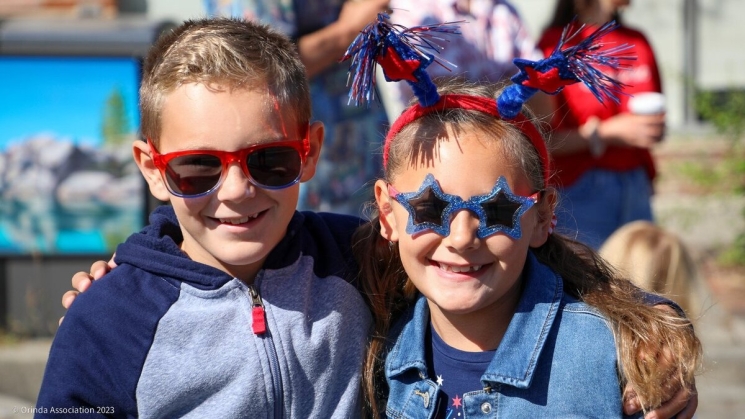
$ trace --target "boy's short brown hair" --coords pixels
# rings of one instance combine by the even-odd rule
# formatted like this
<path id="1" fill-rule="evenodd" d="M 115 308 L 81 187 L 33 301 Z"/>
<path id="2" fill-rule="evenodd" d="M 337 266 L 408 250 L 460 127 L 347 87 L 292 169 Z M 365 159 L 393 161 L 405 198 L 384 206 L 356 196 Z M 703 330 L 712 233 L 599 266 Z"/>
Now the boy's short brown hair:
<path id="1" fill-rule="evenodd" d="M 285 36 L 265 25 L 240 19 L 226 18 L 207 18 L 187 21 L 159 38 L 150 50 L 144 63 L 140 95 L 141 129 L 143 136 L 157 142 L 161 132 L 161 115 L 164 97 L 180 86 L 189 83 L 200 83 L 216 89 L 227 89 L 244 87 L 253 88 L 266 88 L 275 96 L 280 106 L 293 106 L 299 123 L 309 122 L 311 112 L 309 88 L 305 69 L 297 53 L 296 46 Z"/>

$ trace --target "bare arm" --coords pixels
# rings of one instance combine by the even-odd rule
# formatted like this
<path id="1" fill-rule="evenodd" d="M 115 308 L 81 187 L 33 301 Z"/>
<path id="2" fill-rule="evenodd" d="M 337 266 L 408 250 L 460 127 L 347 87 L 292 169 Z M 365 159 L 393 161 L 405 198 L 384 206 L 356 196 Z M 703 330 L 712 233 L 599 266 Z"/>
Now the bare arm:
<path id="1" fill-rule="evenodd" d="M 595 144 L 601 155 L 604 148 L 610 145 L 629 147 L 650 148 L 662 140 L 665 134 L 665 114 L 651 115 L 636 115 L 628 113 L 622 113 L 605 120 L 590 119 L 582 126 L 574 130 L 564 130 L 555 132 L 551 134 L 552 152 L 556 155 L 570 154 L 585 150 Z"/>
<path id="2" fill-rule="evenodd" d="M 388 5 L 388 0 L 348 0 L 343 5 L 338 19 L 333 23 L 317 31 L 301 37 L 298 41 L 298 50 L 302 61 L 306 67 L 308 77 L 312 78 L 339 60 L 353 40 L 365 26 L 375 20 L 378 13 L 385 11 Z"/>

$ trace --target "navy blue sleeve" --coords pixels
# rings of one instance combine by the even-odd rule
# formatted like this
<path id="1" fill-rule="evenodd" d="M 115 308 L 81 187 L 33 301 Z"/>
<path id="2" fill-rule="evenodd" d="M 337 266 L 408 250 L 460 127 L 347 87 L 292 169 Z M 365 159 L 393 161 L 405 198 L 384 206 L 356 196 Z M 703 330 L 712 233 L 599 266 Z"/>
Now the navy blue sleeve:
<path id="1" fill-rule="evenodd" d="M 671 307 L 683 318 L 687 318 L 685 311 L 675 302 L 663 296 L 642 290 L 644 303 L 651 306 L 660 305 L 667 305 Z"/>
<path id="2" fill-rule="evenodd" d="M 179 296 L 179 290 L 175 285 L 157 277 L 145 276 L 130 265 L 122 265 L 91 285 L 90 289 L 78 296 L 66 315 L 53 341 L 37 403 L 37 418 L 81 417 L 101 417 L 130 418 L 137 417 L 137 403 L 135 392 L 143 364 L 151 346 L 157 325 L 162 316 Z M 90 414 L 64 414 L 76 411 Z"/>
<path id="3" fill-rule="evenodd" d="M 328 253 L 323 255 L 318 259 L 323 260 L 328 258 L 327 254 L 332 252 L 339 255 L 344 262 L 342 271 L 333 272 L 333 268 L 325 267 L 328 274 L 333 274 L 338 275 L 346 279 L 350 282 L 356 282 L 359 270 L 357 263 L 352 250 L 352 239 L 355 232 L 366 221 L 357 217 L 339 214 L 327 213 L 317 213 L 317 218 L 321 222 L 309 223 L 308 227 L 310 232 L 318 237 L 324 237 L 319 250 Z"/>

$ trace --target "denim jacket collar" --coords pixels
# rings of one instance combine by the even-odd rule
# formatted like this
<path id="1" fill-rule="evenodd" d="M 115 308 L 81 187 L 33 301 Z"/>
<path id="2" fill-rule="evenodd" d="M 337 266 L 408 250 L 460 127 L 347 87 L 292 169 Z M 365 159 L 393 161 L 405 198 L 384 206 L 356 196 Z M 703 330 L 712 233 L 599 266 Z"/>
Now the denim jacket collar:
<path id="1" fill-rule="evenodd" d="M 561 303 L 563 290 L 561 277 L 546 266 L 542 264 L 529 252 L 523 272 L 525 282 L 523 291 L 515 313 L 493 359 L 482 378 L 485 387 L 499 383 L 525 389 L 529 387 L 540 355 Z M 386 378 L 391 379 L 412 369 L 417 370 L 419 377 L 423 379 L 427 376 L 427 370 L 425 354 L 425 335 L 430 323 L 430 317 L 426 299 L 421 295 L 412 310 L 402 317 L 398 326 L 399 332 L 395 342 L 386 359 Z"/>

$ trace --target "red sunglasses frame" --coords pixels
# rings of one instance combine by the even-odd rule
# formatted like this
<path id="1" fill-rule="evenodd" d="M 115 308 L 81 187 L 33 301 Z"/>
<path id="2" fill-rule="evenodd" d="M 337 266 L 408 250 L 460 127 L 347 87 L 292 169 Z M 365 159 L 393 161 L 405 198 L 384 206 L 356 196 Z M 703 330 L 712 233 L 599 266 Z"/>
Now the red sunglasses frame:
<path id="1" fill-rule="evenodd" d="M 215 191 L 221 184 L 226 176 L 228 167 L 233 163 L 237 163 L 246 177 L 253 185 L 265 189 L 282 189 L 290 186 L 298 182 L 302 175 L 304 165 L 310 150 L 309 138 L 307 132 L 302 140 L 281 141 L 258 144 L 234 151 L 210 150 L 184 150 L 160 154 L 149 137 L 147 143 L 150 149 L 150 154 L 155 167 L 159 170 L 170 193 L 178 197 L 189 198 L 205 196 Z M 191 155 L 208 155 L 217 157 L 222 165 L 220 178 L 211 189 L 205 192 L 193 195 L 180 193 L 172 190 L 167 176 L 168 165 L 173 159 Z M 276 147 L 291 147 L 297 151 L 301 160 L 301 168 L 295 180 L 285 185 L 279 186 L 270 186 L 264 185 L 255 180 L 248 170 L 247 160 L 250 155 L 263 149 Z"/>

